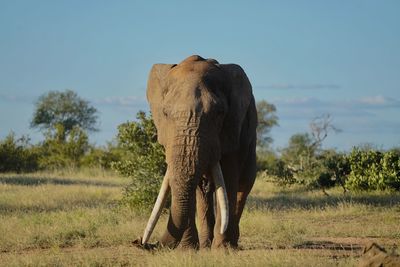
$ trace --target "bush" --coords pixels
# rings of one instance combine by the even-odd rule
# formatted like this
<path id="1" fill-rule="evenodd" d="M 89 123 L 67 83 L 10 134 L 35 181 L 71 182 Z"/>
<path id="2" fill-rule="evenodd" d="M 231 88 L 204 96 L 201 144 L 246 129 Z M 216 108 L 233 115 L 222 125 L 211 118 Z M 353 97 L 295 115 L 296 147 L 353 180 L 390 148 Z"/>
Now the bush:
<path id="1" fill-rule="evenodd" d="M 274 153 L 270 151 L 259 151 L 257 154 L 257 170 L 259 173 L 261 172 L 266 176 L 281 185 L 288 185 L 293 184 L 296 182 L 293 176 L 292 171 L 288 168 L 286 163 Z"/>
<path id="2" fill-rule="evenodd" d="M 157 196 L 164 175 L 166 171 L 165 155 L 163 147 L 157 141 L 156 129 L 151 116 L 147 117 L 145 113 L 141 111 L 137 114 L 137 122 L 127 122 L 119 125 L 117 139 L 118 145 L 122 151 L 121 160 L 112 163 L 112 168 L 122 175 L 131 179 L 129 185 L 125 188 L 123 202 L 131 207 L 138 209 L 147 209 L 152 207 Z"/>
<path id="3" fill-rule="evenodd" d="M 297 147 L 291 146 L 292 151 L 284 150 L 281 158 L 280 158 L 274 154 L 265 156 L 265 155 L 258 159 L 258 166 L 265 168 L 266 174 L 271 177 L 280 184 L 284 185 L 288 185 L 297 183 L 313 189 L 319 188 L 323 190 L 340 184 L 344 188 L 345 180 L 350 171 L 350 166 L 345 154 L 336 152 L 335 150 L 319 150 L 317 153 L 310 148 L 307 149 L 307 143 L 306 145 L 296 146 L 302 149 L 294 149 Z"/>
<path id="4" fill-rule="evenodd" d="M 27 172 L 36 171 L 38 168 L 38 160 L 39 154 L 36 147 L 29 145 L 29 138 L 25 136 L 17 139 L 14 133 L 10 133 L 4 140 L 0 141 L 0 172 Z"/>
<path id="5" fill-rule="evenodd" d="M 40 168 L 47 169 L 56 169 L 68 167 L 73 168 L 77 168 L 81 166 L 81 161 L 83 157 L 89 149 L 88 136 L 81 128 L 75 127 L 66 135 L 65 129 L 60 123 L 56 127 L 54 132 L 50 131 L 46 133 L 45 141 L 41 144 L 40 149 L 41 154 L 39 161 Z"/>
<path id="6" fill-rule="evenodd" d="M 322 170 L 322 165 L 318 158 L 317 148 L 315 146 L 311 137 L 307 132 L 303 134 L 295 134 L 289 139 L 289 143 L 287 147 L 282 150 L 282 155 L 281 159 L 286 166 L 287 170 L 292 173 L 293 179 L 293 183 L 296 183 L 308 186 L 309 187 L 315 187 L 317 179 Z"/>
<path id="7" fill-rule="evenodd" d="M 110 143 L 105 147 L 97 147 L 91 146 L 86 154 L 82 157 L 81 162 L 82 167 L 96 168 L 107 169 L 111 169 L 112 162 L 117 162 L 121 160 L 122 155 L 122 151 L 116 146 Z"/>
<path id="8" fill-rule="evenodd" d="M 346 187 L 353 190 L 395 190 L 400 190 L 400 155 L 395 151 L 382 152 L 375 150 L 362 150 L 354 147 L 348 157 L 350 163 L 351 171 L 346 182 Z"/>
<path id="9" fill-rule="evenodd" d="M 350 164 L 347 157 L 345 153 L 339 153 L 334 150 L 323 150 L 319 159 L 322 164 L 322 171 L 317 179 L 317 183 L 319 187 L 326 188 L 332 187 L 337 185 L 341 185 L 345 190 L 345 182 L 350 171 Z"/>

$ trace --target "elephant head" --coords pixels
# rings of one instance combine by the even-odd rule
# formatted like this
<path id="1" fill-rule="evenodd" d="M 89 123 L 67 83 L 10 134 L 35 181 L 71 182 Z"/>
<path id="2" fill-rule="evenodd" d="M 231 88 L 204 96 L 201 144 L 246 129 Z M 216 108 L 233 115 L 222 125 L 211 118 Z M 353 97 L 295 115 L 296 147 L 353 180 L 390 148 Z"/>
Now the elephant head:
<path id="1" fill-rule="evenodd" d="M 164 178 L 162 186 L 143 238 L 143 243 L 147 242 L 160 214 L 167 196 L 171 191 L 171 210 L 167 230 L 161 241 L 162 245 L 174 247 L 179 243 L 185 230 L 194 222 L 196 199 L 195 191 L 201 177 L 211 177 L 216 188 L 217 202 L 221 212 L 221 233 L 225 231 L 228 223 L 228 203 L 224 181 L 219 162 L 222 155 L 235 150 L 239 147 L 242 123 L 246 115 L 248 106 L 253 99 L 251 85 L 245 73 L 240 66 L 233 64 L 219 64 L 216 60 L 203 58 L 195 55 L 187 58 L 179 64 L 153 64 L 148 80 L 147 97 L 157 130 L 158 140 L 164 147 L 166 152 L 167 171 Z"/>

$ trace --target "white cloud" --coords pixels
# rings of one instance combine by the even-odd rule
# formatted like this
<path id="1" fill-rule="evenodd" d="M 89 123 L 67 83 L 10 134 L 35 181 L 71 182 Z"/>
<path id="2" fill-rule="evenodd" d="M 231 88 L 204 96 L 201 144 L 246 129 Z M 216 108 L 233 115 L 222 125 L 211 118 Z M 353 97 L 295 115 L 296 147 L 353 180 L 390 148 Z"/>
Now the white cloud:
<path id="1" fill-rule="evenodd" d="M 340 85 L 334 84 L 321 84 L 317 83 L 313 84 L 296 84 L 282 83 L 278 83 L 276 84 L 262 85 L 258 85 L 254 86 L 255 88 L 259 89 L 263 89 L 284 90 L 320 90 L 329 89 L 327 90 L 336 89 L 340 89 L 341 87 Z"/>
<path id="2" fill-rule="evenodd" d="M 107 97 L 94 99 L 93 102 L 97 104 L 111 105 L 115 106 L 124 107 L 139 106 L 145 105 L 146 101 L 145 97 L 135 96 L 109 96 Z"/>
<path id="3" fill-rule="evenodd" d="M 353 111 L 357 110 L 361 110 L 368 111 L 368 109 L 381 108 L 385 108 L 400 107 L 400 100 L 388 97 L 378 95 L 376 96 L 368 96 L 362 97 L 358 99 L 354 99 L 339 101 L 320 100 L 320 99 L 313 97 L 297 97 L 287 98 L 279 97 L 270 99 L 270 102 L 278 106 L 286 107 L 296 109 L 305 107 L 310 108 L 338 109 L 345 109 Z"/>
<path id="4" fill-rule="evenodd" d="M 377 95 L 375 96 L 371 96 L 363 97 L 358 100 L 359 103 L 365 106 L 374 107 L 400 107 L 400 101 L 396 99 L 388 97 L 385 97 L 381 95 Z"/>
<path id="5" fill-rule="evenodd" d="M 38 98 L 33 96 L 27 95 L 22 96 L 18 95 L 2 94 L 0 94 L 0 101 L 15 102 L 20 102 L 28 103 L 26 102 L 32 103 Z"/>
<path id="6" fill-rule="evenodd" d="M 353 99 L 341 101 L 323 100 L 313 97 L 299 97 L 285 98 L 279 97 L 270 99 L 270 102 L 274 104 L 277 108 L 277 115 L 283 120 L 299 120 L 308 121 L 316 116 L 327 113 L 331 114 L 333 117 L 338 118 L 349 119 L 366 118 L 370 119 L 377 116 L 376 109 L 378 108 L 382 109 L 400 106 L 398 101 L 390 98 L 378 97 L 365 97 L 358 99 Z"/>
<path id="7" fill-rule="evenodd" d="M 377 105 L 385 104 L 387 101 L 383 96 L 379 95 L 377 96 L 372 96 L 374 97 L 368 96 L 370 97 L 364 97 L 359 100 L 362 103 L 375 105 L 379 104 Z"/>
<path id="8" fill-rule="evenodd" d="M 141 107 L 146 105 L 147 101 L 145 97 L 141 96 L 108 96 L 100 98 L 89 98 L 88 100 L 92 103 L 99 105 L 103 105 L 123 107 Z M 6 94 L 0 94 L 0 101 L 14 102 L 17 103 L 33 103 L 37 100 L 39 96 L 37 96 L 23 95 L 25 96 Z"/>
<path id="9" fill-rule="evenodd" d="M 327 145 L 339 147 L 349 147 L 364 142 L 372 142 L 378 144 L 384 144 L 386 139 L 393 141 L 400 140 L 396 135 L 400 130 L 400 124 L 397 118 L 397 110 L 400 106 L 400 101 L 393 98 L 377 95 L 379 96 L 367 96 L 345 100 L 340 100 L 322 99 L 314 97 L 292 97 L 288 98 L 280 97 L 269 99 L 268 101 L 276 105 L 280 127 L 276 128 L 272 131 L 272 137 L 276 140 L 275 145 L 282 146 L 286 145 L 287 139 L 293 134 L 299 132 L 305 132 L 309 131 L 308 126 L 311 120 L 317 116 L 328 113 L 332 115 L 334 126 L 344 131 L 337 135 L 332 135 L 328 138 Z"/>
<path id="10" fill-rule="evenodd" d="M 313 105 L 322 103 L 319 99 L 312 97 L 293 97 L 289 98 L 285 97 L 286 98 L 280 97 L 276 97 L 278 98 L 273 98 L 272 97 L 271 102 L 275 104 L 286 105 L 308 105 L 313 104 Z"/>

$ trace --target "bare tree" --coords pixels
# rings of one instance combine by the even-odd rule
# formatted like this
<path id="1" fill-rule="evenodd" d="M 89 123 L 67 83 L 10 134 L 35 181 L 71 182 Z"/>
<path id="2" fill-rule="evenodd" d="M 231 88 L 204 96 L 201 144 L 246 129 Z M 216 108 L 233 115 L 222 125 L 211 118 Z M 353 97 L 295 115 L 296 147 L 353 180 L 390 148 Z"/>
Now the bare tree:
<path id="1" fill-rule="evenodd" d="M 332 124 L 333 119 L 330 114 L 326 113 L 316 117 L 312 120 L 309 126 L 310 128 L 312 137 L 314 141 L 313 142 L 311 146 L 315 148 L 319 148 L 328 135 L 329 131 L 330 132 L 338 133 L 342 131 L 339 129 Z"/>

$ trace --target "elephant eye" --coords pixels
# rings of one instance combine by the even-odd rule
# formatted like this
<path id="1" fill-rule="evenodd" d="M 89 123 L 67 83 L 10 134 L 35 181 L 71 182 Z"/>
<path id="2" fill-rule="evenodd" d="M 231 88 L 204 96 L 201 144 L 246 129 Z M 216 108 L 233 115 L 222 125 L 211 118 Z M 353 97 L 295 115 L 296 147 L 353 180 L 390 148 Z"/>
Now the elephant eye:
<path id="1" fill-rule="evenodd" d="M 164 108 L 162 111 L 162 112 L 165 117 L 168 117 L 168 114 Z"/>
<path id="2" fill-rule="evenodd" d="M 166 118 L 170 117 L 171 112 L 169 108 L 167 107 L 163 107 L 162 110 L 162 115 Z"/>

